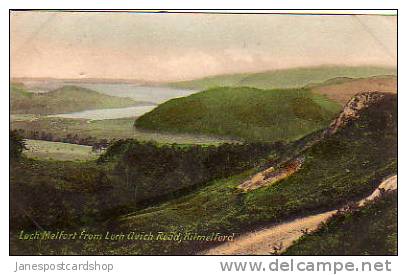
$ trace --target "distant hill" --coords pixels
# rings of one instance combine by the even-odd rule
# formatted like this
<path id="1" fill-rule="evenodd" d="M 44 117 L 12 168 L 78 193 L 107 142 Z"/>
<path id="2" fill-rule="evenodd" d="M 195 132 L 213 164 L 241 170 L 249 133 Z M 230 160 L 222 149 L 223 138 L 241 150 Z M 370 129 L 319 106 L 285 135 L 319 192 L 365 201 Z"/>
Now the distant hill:
<path id="1" fill-rule="evenodd" d="M 366 78 L 360 78 L 356 79 L 350 78 L 339 78 L 331 79 L 325 82 L 311 85 L 307 86 L 315 92 L 326 96 L 331 99 L 336 101 L 344 105 L 350 98 L 356 94 L 361 92 L 374 91 L 386 92 L 391 93 L 397 93 L 397 77 L 390 75 L 385 75 L 381 76 L 378 76 Z"/>
<path id="2" fill-rule="evenodd" d="M 47 93 L 32 93 L 26 90 L 23 84 L 15 83 L 10 86 L 11 109 L 11 113 L 16 114 L 38 114 L 45 115 L 80 111 L 92 109 L 129 107 L 138 105 L 139 103 L 129 98 L 123 98 L 105 95 L 89 89 L 73 86 L 66 86 Z"/>
<path id="3" fill-rule="evenodd" d="M 335 78 L 362 78 L 381 75 L 396 75 L 397 72 L 395 68 L 385 67 L 375 67 L 369 66 L 357 67 L 335 66 L 323 66 L 319 67 L 299 68 L 276 70 L 257 73 L 250 73 L 223 75 L 207 77 L 194 80 L 171 83 L 168 85 L 175 87 L 182 88 L 201 89 L 205 89 L 222 86 L 230 86 L 234 87 L 245 86 L 254 87 L 264 89 L 289 88 L 297 88 L 305 86 L 312 83 L 320 83 Z"/>
<path id="4" fill-rule="evenodd" d="M 189 96 L 168 101 L 160 105 L 152 111 L 140 117 L 135 121 L 135 125 L 140 128 L 162 131 L 175 132 L 208 134 L 235 137 L 250 141 L 263 141 L 292 140 L 319 129 L 327 126 L 332 119 L 340 110 L 340 105 L 323 96 L 311 93 L 309 89 L 267 90 L 244 87 L 238 88 L 222 87 L 207 90 Z"/>

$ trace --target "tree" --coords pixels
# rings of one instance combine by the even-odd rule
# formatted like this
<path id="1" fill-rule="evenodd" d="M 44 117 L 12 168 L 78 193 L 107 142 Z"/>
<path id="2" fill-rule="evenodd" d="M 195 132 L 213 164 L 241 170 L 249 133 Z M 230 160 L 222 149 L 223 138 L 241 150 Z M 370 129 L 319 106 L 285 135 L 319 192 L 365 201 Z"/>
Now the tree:
<path id="1" fill-rule="evenodd" d="M 12 131 L 10 131 L 10 140 L 9 149 L 10 159 L 15 160 L 19 159 L 21 157 L 23 150 L 27 150 L 23 137 L 15 130 Z"/>

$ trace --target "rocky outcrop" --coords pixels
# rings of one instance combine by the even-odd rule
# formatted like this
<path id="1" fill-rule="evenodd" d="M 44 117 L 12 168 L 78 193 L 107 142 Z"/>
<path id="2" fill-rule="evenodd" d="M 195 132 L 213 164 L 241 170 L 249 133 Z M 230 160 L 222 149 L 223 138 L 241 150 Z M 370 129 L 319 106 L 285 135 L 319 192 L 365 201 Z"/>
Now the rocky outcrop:
<path id="1" fill-rule="evenodd" d="M 319 142 L 324 138 L 334 134 L 341 128 L 345 127 L 349 122 L 360 118 L 361 112 L 362 110 L 380 102 L 386 97 L 386 93 L 378 92 L 363 92 L 357 94 L 351 98 L 345 106 L 343 110 L 339 115 L 322 134 L 315 135 L 311 140 L 304 144 L 300 152 L 297 152 L 296 157 L 293 157 L 288 160 L 284 160 L 282 164 L 277 168 L 271 167 L 263 171 L 258 173 L 238 186 L 239 189 L 245 192 L 251 191 L 261 187 L 268 186 L 288 177 L 298 171 L 304 163 L 304 157 L 300 155 L 306 150 Z"/>
<path id="2" fill-rule="evenodd" d="M 296 172 L 300 169 L 304 162 L 304 157 L 298 157 L 282 165 L 277 169 L 271 167 L 263 171 L 258 173 L 248 180 L 239 185 L 237 188 L 245 192 L 251 191 L 261 187 L 268 186 L 288 177 Z"/>
<path id="3" fill-rule="evenodd" d="M 339 116 L 338 116 L 322 134 L 323 137 L 331 135 L 337 132 L 341 128 L 347 125 L 351 121 L 360 118 L 360 111 L 380 101 L 384 98 L 385 94 L 380 92 L 363 92 L 357 94 L 350 99 Z"/>

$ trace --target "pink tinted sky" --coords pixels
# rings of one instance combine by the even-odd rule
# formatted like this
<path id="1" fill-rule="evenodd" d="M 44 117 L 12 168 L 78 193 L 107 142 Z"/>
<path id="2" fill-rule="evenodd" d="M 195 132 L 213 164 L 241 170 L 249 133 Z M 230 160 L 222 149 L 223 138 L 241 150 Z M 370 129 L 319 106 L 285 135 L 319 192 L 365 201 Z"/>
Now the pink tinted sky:
<path id="1" fill-rule="evenodd" d="M 357 16 L 277 15 L 173 14 L 151 13 L 63 12 L 19 11 L 11 13 L 11 72 L 13 77 L 95 78 L 116 78 L 137 79 L 149 81 L 172 81 L 197 78 L 209 75 L 270 70 L 284 68 L 325 65 L 367 65 L 396 66 L 396 57 L 397 21 L 395 16 L 377 16 L 371 15 Z"/>

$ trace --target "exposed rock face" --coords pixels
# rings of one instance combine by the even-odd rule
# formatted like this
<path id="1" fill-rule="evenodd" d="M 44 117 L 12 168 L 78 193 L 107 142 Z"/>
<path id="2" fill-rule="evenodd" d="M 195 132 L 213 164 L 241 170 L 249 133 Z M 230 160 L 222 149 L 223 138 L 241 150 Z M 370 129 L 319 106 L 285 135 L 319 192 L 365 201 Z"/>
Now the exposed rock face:
<path id="1" fill-rule="evenodd" d="M 302 157 L 298 157 L 284 164 L 283 166 L 276 170 L 274 167 L 271 167 L 259 173 L 258 173 L 248 180 L 239 185 L 237 188 L 246 192 L 257 189 L 261 187 L 268 186 L 288 177 L 296 172 L 300 169 L 303 164 L 305 159 Z"/>
<path id="2" fill-rule="evenodd" d="M 376 92 L 363 92 L 357 94 L 350 99 L 339 116 L 338 116 L 322 134 L 323 137 L 331 135 L 337 132 L 340 128 L 345 126 L 352 120 L 359 118 L 361 110 L 366 108 L 373 104 L 377 103 L 383 99 L 385 95 L 384 93 Z"/>

